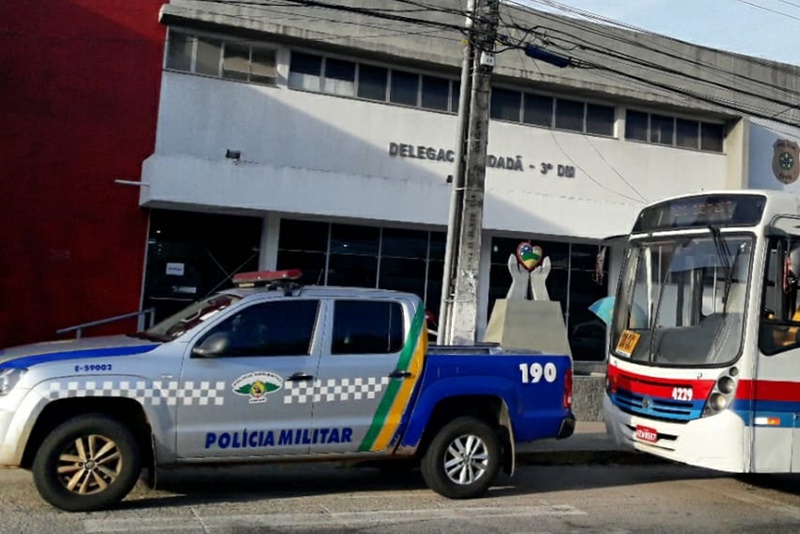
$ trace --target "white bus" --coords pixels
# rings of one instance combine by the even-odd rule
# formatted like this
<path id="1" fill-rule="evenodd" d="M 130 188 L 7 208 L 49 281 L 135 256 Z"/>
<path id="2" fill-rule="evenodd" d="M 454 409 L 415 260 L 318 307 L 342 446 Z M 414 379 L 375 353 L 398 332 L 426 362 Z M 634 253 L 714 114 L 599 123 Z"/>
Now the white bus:
<path id="1" fill-rule="evenodd" d="M 800 472 L 800 319 L 798 293 L 800 270 L 800 198 L 784 192 L 747 190 L 686 195 L 659 202 L 642 209 L 630 235 L 619 280 L 611 326 L 604 412 L 607 430 L 619 444 L 686 464 L 730 472 Z"/>

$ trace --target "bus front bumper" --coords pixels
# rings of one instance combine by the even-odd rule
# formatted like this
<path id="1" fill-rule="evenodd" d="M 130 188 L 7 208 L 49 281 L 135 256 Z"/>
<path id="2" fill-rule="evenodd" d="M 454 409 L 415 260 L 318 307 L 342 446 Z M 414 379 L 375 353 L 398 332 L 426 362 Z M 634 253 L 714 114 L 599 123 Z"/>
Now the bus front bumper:
<path id="1" fill-rule="evenodd" d="M 731 411 L 725 411 L 716 415 L 679 423 L 662 421 L 630 414 L 623 411 L 613 404 L 608 396 L 604 395 L 603 404 L 606 429 L 619 447 L 639 451 L 690 465 L 728 472 L 744 472 L 748 463 L 745 453 L 745 428 L 744 421 Z"/>

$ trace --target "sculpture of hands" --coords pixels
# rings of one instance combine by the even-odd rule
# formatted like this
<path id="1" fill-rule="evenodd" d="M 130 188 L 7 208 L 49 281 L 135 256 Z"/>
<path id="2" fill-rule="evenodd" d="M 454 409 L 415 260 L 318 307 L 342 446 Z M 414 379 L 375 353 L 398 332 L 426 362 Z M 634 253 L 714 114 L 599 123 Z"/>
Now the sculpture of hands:
<path id="1" fill-rule="evenodd" d="M 512 282 L 506 297 L 507 299 L 520 300 L 526 300 L 528 294 L 527 289 L 529 284 L 533 300 L 549 301 L 550 299 L 545 283 L 546 279 L 550 272 L 551 268 L 551 264 L 549 257 L 545 257 L 543 261 L 530 272 L 522 266 L 515 255 L 511 254 L 508 259 L 508 269 L 512 279 Z"/>

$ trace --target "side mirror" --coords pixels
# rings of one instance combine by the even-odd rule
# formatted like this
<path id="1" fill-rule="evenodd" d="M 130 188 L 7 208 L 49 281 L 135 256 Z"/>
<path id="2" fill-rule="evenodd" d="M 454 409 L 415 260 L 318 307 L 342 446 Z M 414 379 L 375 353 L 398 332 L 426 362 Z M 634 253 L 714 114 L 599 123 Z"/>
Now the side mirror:
<path id="1" fill-rule="evenodd" d="M 210 358 L 223 355 L 230 351 L 231 341 L 229 334 L 222 332 L 217 332 L 208 337 L 201 343 L 195 346 L 192 350 L 192 356 L 202 358 Z"/>

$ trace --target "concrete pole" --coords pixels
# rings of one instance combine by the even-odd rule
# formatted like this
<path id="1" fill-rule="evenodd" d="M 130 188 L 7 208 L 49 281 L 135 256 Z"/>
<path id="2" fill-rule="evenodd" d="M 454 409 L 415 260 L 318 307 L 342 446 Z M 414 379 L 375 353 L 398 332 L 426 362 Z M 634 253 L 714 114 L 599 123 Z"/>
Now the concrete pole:
<path id="1" fill-rule="evenodd" d="M 462 69 L 460 82 L 458 135 L 456 143 L 456 169 L 453 177 L 443 272 L 443 278 L 437 337 L 437 343 L 442 344 L 448 344 L 448 336 L 450 321 L 452 316 L 453 286 L 455 278 L 455 253 L 459 248 L 458 243 L 460 234 L 458 230 L 461 224 L 465 178 L 467 143 L 472 82 L 472 69 L 475 52 L 471 32 L 475 6 L 474 1 L 470 0 L 468 6 L 469 14 L 466 21 L 466 26 L 469 32 L 463 51 Z"/>
<path id="2" fill-rule="evenodd" d="M 455 226 L 459 236 L 455 253 L 455 278 L 453 302 L 448 315 L 448 330 L 445 337 L 445 344 L 468 345 L 475 343 L 477 328 L 478 274 L 480 263 L 482 229 L 488 137 L 491 76 L 494 65 L 494 45 L 496 40 L 499 15 L 499 0 L 475 0 L 472 38 L 475 49 L 472 71 L 472 83 L 467 134 L 464 190 L 460 226 Z"/>

